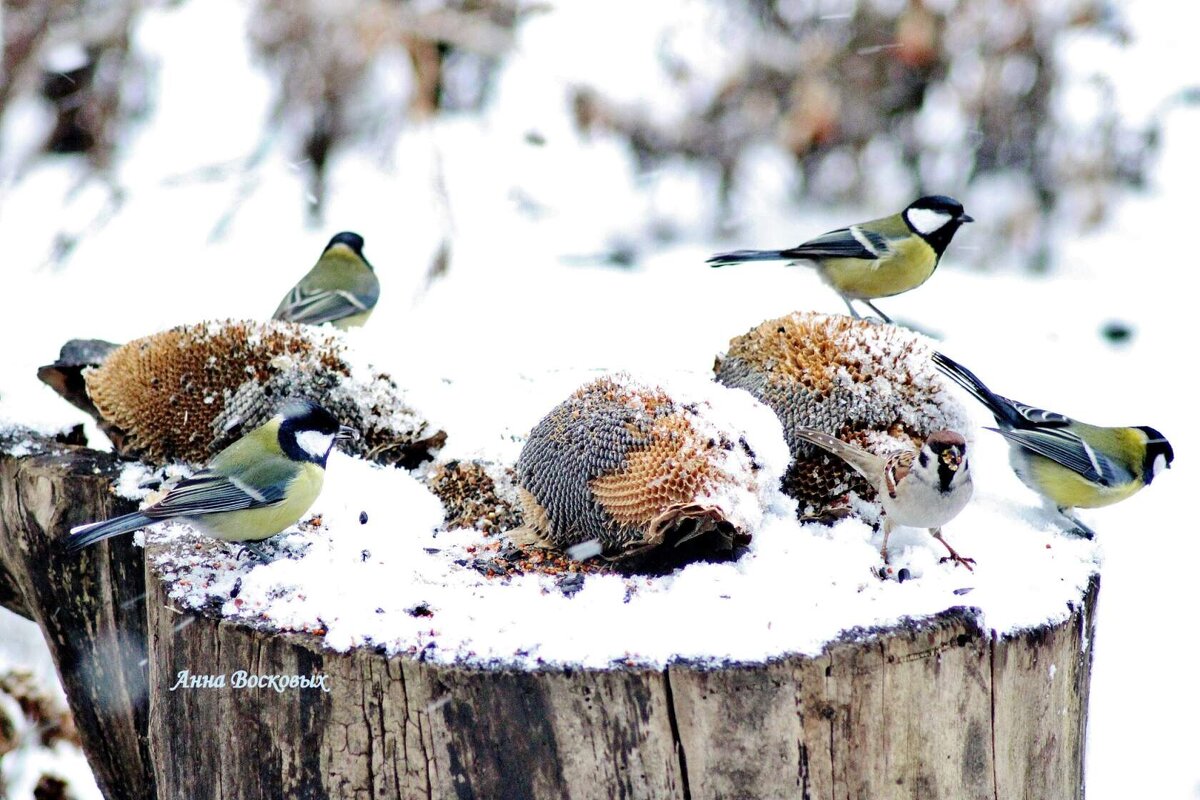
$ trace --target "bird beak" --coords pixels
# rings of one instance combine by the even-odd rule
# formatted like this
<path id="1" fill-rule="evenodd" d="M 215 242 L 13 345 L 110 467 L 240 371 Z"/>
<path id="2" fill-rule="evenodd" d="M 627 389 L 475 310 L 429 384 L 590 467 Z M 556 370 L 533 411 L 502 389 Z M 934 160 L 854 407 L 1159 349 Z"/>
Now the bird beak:
<path id="1" fill-rule="evenodd" d="M 942 453 L 942 460 L 952 472 L 957 471 L 957 470 L 961 464 L 961 456 L 956 450 L 948 449 Z"/>
<path id="2" fill-rule="evenodd" d="M 341 425 L 335 437 L 336 439 L 343 440 L 351 439 L 352 440 L 356 440 L 360 438 L 360 434 L 358 430 L 350 426 Z"/>
<path id="3" fill-rule="evenodd" d="M 958 216 L 957 220 L 961 223 L 969 223 L 974 222 L 974 218 L 964 212 Z"/>

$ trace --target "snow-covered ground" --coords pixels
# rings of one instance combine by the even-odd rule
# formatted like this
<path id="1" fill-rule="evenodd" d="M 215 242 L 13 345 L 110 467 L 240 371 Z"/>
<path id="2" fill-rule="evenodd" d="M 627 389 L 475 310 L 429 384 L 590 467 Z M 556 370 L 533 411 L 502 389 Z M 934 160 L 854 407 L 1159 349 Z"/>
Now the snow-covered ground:
<path id="1" fill-rule="evenodd" d="M 143 50 L 160 63 L 158 108 L 118 159 L 125 205 L 103 228 L 85 236 L 62 267 L 47 263 L 56 234 L 89 228 L 106 196 L 72 160 L 40 160 L 14 179 L 14 157 L 40 120 L 35 104 L 18 107 L 4 122 L 1 153 L 0 240 L 5 243 L 0 347 L 0 419 L 53 427 L 82 419 L 33 375 L 69 337 L 128 340 L 188 320 L 267 316 L 336 230 L 358 230 L 384 287 L 376 314 L 354 343 L 401 380 L 450 434 L 446 455 L 516 458 L 521 436 L 594 369 L 631 369 L 643 375 L 706 372 L 730 339 L 765 319 L 800 309 L 841 312 L 841 302 L 808 271 L 766 265 L 710 270 L 703 258 L 727 246 L 789 244 L 838 225 L 896 210 L 889 206 L 791 210 L 780 156 L 765 151 L 751 161 L 741 210 L 751 218 L 736 242 L 706 240 L 716 177 L 675 164 L 638 179 L 623 145 L 602 137 L 580 140 L 563 108 L 565 32 L 588 29 L 590 17 L 557 11 L 534 18 L 521 32 L 519 55 L 502 72 L 495 103 L 482 118 L 452 118 L 407 130 L 384 159 L 360 149 L 333 158 L 325 225 L 306 229 L 302 176 L 286 152 L 272 150 L 253 174 L 255 188 L 218 239 L 211 234 L 237 193 L 237 181 L 203 179 L 203 167 L 245 158 L 257 145 L 270 85 L 245 56 L 239 3 L 216 0 L 148 11 L 136 34 Z M 1177 465 L 1145 492 L 1118 506 L 1081 514 L 1099 533 L 1102 580 L 1089 725 L 1088 797 L 1200 798 L 1200 772 L 1191 722 L 1200 714 L 1200 688 L 1192 678 L 1194 649 L 1184 627 L 1192 605 L 1189 524 L 1182 514 L 1197 445 L 1185 346 L 1195 341 L 1186 234 L 1199 161 L 1200 110 L 1180 107 L 1169 112 L 1161 160 L 1145 193 L 1128 197 L 1102 232 L 1064 242 L 1055 273 L 1042 279 L 1011 269 L 985 275 L 955 268 L 955 253 L 989 246 L 970 226 L 958 235 L 941 270 L 919 291 L 879 302 L 887 313 L 945 337 L 938 346 L 970 367 L 1002 394 L 1101 424 L 1153 425 L 1171 438 Z M 1058 613 L 1096 556 L 1092 545 L 1061 536 L 1008 469 L 999 438 L 979 430 L 972 447 L 978 498 L 945 532 L 958 549 L 980 561 L 976 574 L 936 563 L 937 545 L 921 531 L 901 532 L 896 541 L 921 578 L 905 585 L 868 579 L 873 550 L 866 527 L 851 520 L 832 530 L 803 528 L 778 515 L 755 535 L 764 552 L 740 564 L 695 566 L 637 589 L 646 610 L 677 592 L 706 597 L 706 629 L 720 618 L 728 583 L 787 557 L 845 590 L 844 617 L 864 626 L 964 603 L 984 608 L 985 623 L 1005 631 Z M 1117 83 L 1117 100 L 1134 119 L 1155 112 L 1189 78 L 1187 26 L 1147 5 L 1129 9 L 1136 44 L 1122 51 L 1081 40 L 1064 48 L 1067 67 L 1088 71 L 1101 61 Z M 333 555 L 370 549 L 378 559 L 397 543 L 361 544 L 388 519 L 372 510 L 368 526 L 357 524 L 365 486 L 409 500 L 410 535 L 426 537 L 440 515 L 434 499 L 413 480 L 337 456 L 322 501 L 329 533 L 314 540 Z M 591 257 L 663 214 L 693 223 L 629 271 L 602 267 Z M 536 580 L 513 586 L 524 602 L 560 606 L 566 615 L 626 596 L 626 581 L 605 577 L 571 598 L 542 594 Z M 842 623 L 804 598 L 796 607 L 826 626 L 795 631 L 795 613 L 771 625 L 773 644 L 810 651 Z M 564 619 L 545 645 L 553 658 L 588 661 L 569 631 L 580 619 Z M 29 629 L 0 618 L 0 657 L 24 662 Z M 445 235 L 452 243 L 449 275 L 426 286 L 426 268 Z M 762 645 L 739 613 L 738 637 L 720 643 L 732 656 Z M 1134 336 L 1114 345 L 1100 335 L 1110 320 L 1127 323 Z M 394 600 L 397 611 L 430 598 L 407 586 Z M 351 619 L 334 646 L 358 642 Z M 634 642 L 636 656 L 659 658 Z M 991 419 L 971 404 L 979 425 Z"/>

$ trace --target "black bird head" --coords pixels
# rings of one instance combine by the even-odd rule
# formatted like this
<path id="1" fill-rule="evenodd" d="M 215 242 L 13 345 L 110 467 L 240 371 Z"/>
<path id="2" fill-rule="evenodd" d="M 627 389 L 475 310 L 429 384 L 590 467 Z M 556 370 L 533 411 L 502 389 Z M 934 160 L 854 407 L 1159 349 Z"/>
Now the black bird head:
<path id="1" fill-rule="evenodd" d="M 357 433 L 353 428 L 341 425 L 335 417 L 322 407 L 307 399 L 294 399 L 287 402 L 280 410 L 281 421 L 278 434 L 279 447 L 293 460 L 312 462 L 324 467 L 335 440 L 354 437 Z"/>
<path id="2" fill-rule="evenodd" d="M 1148 486 L 1161 471 L 1170 467 L 1174 458 L 1173 448 L 1165 437 L 1155 429 L 1148 426 L 1140 426 L 1137 428 L 1147 436 L 1146 453 L 1143 465 L 1143 480 Z"/>
<path id="3" fill-rule="evenodd" d="M 940 257 L 961 225 L 970 222 L 974 222 L 973 218 L 965 213 L 962 204 L 953 198 L 940 195 L 919 197 L 902 212 L 905 222 L 911 230 L 926 241 Z"/>
<path id="4" fill-rule="evenodd" d="M 327 252 L 334 247 L 338 245 L 342 245 L 348 248 L 364 262 L 367 266 L 373 270 L 372 266 L 363 253 L 364 241 L 363 237 L 353 232 L 345 231 L 337 234 L 330 240 L 323 252 Z"/>

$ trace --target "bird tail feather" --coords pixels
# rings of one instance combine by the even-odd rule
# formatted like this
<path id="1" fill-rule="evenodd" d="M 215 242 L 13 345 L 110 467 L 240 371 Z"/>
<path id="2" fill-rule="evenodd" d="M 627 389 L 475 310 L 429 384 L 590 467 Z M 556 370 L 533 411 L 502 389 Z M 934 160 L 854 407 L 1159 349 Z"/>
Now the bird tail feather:
<path id="1" fill-rule="evenodd" d="M 706 263 L 710 264 L 713 268 L 747 262 L 762 261 L 792 260 L 793 257 L 780 250 L 769 251 L 751 250 L 739 250 L 730 252 L 717 254 L 709 258 Z"/>
<path id="2" fill-rule="evenodd" d="M 954 382 L 973 396 L 993 413 L 999 424 L 1012 426 L 1021 424 L 1022 417 L 1010 402 L 994 393 L 972 372 L 967 368 L 939 352 L 934 352 L 932 358 L 935 366 Z"/>
<path id="3" fill-rule="evenodd" d="M 817 430 L 806 428 L 798 428 L 795 432 L 799 437 L 812 444 L 816 445 L 840 458 L 857 471 L 865 476 L 870 477 L 872 468 L 878 461 L 878 457 L 854 445 L 842 441 L 833 436 Z"/>
<path id="4" fill-rule="evenodd" d="M 135 512 L 107 520 L 73 528 L 63 544 L 68 552 L 76 552 L 97 542 L 108 538 L 140 529 L 156 522 L 142 512 Z"/>

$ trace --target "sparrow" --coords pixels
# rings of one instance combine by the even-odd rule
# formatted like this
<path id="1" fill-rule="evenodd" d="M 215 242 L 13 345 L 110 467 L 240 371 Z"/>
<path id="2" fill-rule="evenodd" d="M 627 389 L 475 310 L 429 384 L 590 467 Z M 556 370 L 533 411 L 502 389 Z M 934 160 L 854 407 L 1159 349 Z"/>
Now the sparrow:
<path id="1" fill-rule="evenodd" d="M 927 438 L 919 450 L 902 450 L 879 456 L 820 431 L 802 427 L 796 432 L 801 438 L 839 457 L 861 474 L 876 491 L 884 511 L 882 558 L 888 564 L 888 538 L 896 526 L 925 527 L 950 553 L 942 561 L 950 560 L 971 570 L 974 559 L 961 556 L 943 537 L 941 527 L 959 514 L 973 495 L 973 485 L 966 453 L 967 443 L 961 434 L 948 430 L 936 431 Z"/>

